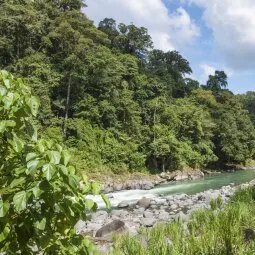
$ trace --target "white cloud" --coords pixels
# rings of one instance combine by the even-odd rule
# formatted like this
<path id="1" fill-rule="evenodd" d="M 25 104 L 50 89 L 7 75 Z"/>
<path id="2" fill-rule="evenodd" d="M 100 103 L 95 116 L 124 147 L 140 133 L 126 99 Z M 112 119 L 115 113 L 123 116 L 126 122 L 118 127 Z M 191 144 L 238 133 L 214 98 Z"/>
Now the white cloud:
<path id="1" fill-rule="evenodd" d="M 199 78 L 200 83 L 205 84 L 208 79 L 209 75 L 213 75 L 215 73 L 216 69 L 216 68 L 208 64 L 200 64 L 199 67 L 201 68 L 202 72 L 201 76 Z"/>
<path id="2" fill-rule="evenodd" d="M 97 26 L 98 22 L 106 17 L 115 19 L 118 22 L 122 22 L 129 25 L 132 21 L 137 26 L 142 26 L 148 28 L 149 33 L 152 37 L 155 47 L 166 51 L 168 50 L 179 49 L 184 46 L 191 43 L 194 39 L 199 36 L 199 29 L 195 23 L 190 17 L 188 13 L 182 8 L 178 8 L 177 10 L 170 12 L 164 4 L 162 0 L 87 0 L 86 3 L 88 6 L 84 11 L 90 18 L 94 20 Z"/>
<path id="3" fill-rule="evenodd" d="M 229 78 L 233 76 L 233 72 L 228 68 L 227 67 L 222 65 L 223 64 L 215 64 L 217 63 L 211 64 L 205 63 L 201 63 L 199 66 L 199 67 L 201 71 L 199 77 L 197 78 L 200 83 L 205 85 L 208 79 L 209 75 L 214 75 L 216 70 L 222 70 L 226 73 Z"/>
<path id="4" fill-rule="evenodd" d="M 225 59 L 227 66 L 236 70 L 247 70 L 255 68 L 255 4 L 255 0 L 185 0 L 199 6 L 204 9 L 203 17 L 208 27 L 212 30 L 216 44 Z"/>

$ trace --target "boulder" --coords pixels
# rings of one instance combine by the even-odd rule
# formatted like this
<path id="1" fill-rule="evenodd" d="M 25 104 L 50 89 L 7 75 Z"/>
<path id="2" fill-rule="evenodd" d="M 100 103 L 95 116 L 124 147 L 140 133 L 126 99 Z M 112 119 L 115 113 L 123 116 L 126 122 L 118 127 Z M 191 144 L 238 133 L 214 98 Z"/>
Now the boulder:
<path id="1" fill-rule="evenodd" d="M 129 203 L 125 201 L 123 201 L 119 203 L 117 207 L 120 208 L 125 208 L 129 207 Z"/>
<path id="2" fill-rule="evenodd" d="M 151 201 L 151 199 L 143 197 L 143 198 L 138 201 L 137 204 L 139 207 L 144 207 L 142 208 L 148 209 L 150 205 Z"/>
<path id="3" fill-rule="evenodd" d="M 123 184 L 119 183 L 115 183 L 114 185 L 113 183 L 113 187 L 114 191 L 119 191 L 123 190 Z"/>
<path id="4" fill-rule="evenodd" d="M 110 223 L 104 226 L 97 231 L 95 237 L 103 237 L 111 235 L 117 232 L 120 232 L 124 230 L 125 228 L 125 223 L 123 221 L 119 220 L 115 220 Z"/>
<path id="5" fill-rule="evenodd" d="M 154 184 L 150 181 L 144 181 L 140 184 L 140 188 L 143 190 L 149 190 L 153 188 L 154 188 Z"/>
<path id="6" fill-rule="evenodd" d="M 153 214 L 154 216 L 153 212 L 149 211 L 144 211 L 143 216 L 143 217 L 148 218 L 153 218 Z"/>
<path id="7" fill-rule="evenodd" d="M 168 221 L 170 217 L 169 218 L 169 214 L 165 211 L 160 211 L 158 215 L 158 219 L 164 221 Z"/>

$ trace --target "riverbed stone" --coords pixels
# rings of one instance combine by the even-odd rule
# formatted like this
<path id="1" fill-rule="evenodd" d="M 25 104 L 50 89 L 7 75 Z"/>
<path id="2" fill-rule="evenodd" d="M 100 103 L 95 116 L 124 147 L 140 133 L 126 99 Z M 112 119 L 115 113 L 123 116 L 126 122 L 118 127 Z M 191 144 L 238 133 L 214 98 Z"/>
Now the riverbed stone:
<path id="1" fill-rule="evenodd" d="M 155 224 L 156 220 L 155 218 L 142 218 L 141 221 L 141 225 L 145 226 L 146 227 L 151 227 Z"/>
<path id="2" fill-rule="evenodd" d="M 115 183 L 114 185 L 113 183 L 113 187 L 114 191 L 121 191 L 123 188 L 123 184 L 119 183 Z"/>
<path id="3" fill-rule="evenodd" d="M 149 211 L 144 211 L 143 216 L 143 217 L 148 218 L 153 218 L 154 215 L 153 212 Z"/>
<path id="4" fill-rule="evenodd" d="M 174 210 L 178 208 L 179 207 L 175 204 L 173 204 L 169 207 L 173 210 Z"/>
<path id="5" fill-rule="evenodd" d="M 124 230 L 125 224 L 123 221 L 119 220 L 115 220 L 110 223 L 106 225 L 105 225 L 97 231 L 95 236 L 98 237 L 103 237 L 111 235 L 114 233 Z"/>
<path id="6" fill-rule="evenodd" d="M 150 205 L 151 199 L 149 198 L 144 197 L 138 201 L 137 204 L 139 207 L 144 207 L 142 208 L 148 209 Z"/>
<path id="7" fill-rule="evenodd" d="M 123 201 L 119 203 L 117 207 L 120 208 L 125 208 L 129 207 L 129 203 L 125 201 Z"/>
<path id="8" fill-rule="evenodd" d="M 159 220 L 168 221 L 170 217 L 169 218 L 169 213 L 168 213 L 165 211 L 160 211 L 158 215 L 158 218 Z"/>
<path id="9" fill-rule="evenodd" d="M 106 211 L 100 210 L 102 211 L 98 211 L 93 214 L 92 213 L 91 221 L 94 222 L 92 221 L 96 222 L 100 222 L 100 223 L 105 221 L 107 218 L 108 217 L 108 213 Z"/>
<path id="10" fill-rule="evenodd" d="M 154 183 L 153 185 L 152 181 L 144 181 L 140 184 L 141 186 L 140 185 L 141 189 L 145 190 L 149 190 L 153 188 L 154 187 Z"/>

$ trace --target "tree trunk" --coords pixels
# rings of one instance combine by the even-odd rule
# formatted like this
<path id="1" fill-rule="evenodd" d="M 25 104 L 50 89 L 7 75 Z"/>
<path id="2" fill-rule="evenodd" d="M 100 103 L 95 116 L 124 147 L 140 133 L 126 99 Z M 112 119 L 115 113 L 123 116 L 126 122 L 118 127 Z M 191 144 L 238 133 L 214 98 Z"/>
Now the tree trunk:
<path id="1" fill-rule="evenodd" d="M 162 158 L 162 171 L 165 172 L 165 158 Z"/>
<path id="2" fill-rule="evenodd" d="M 65 113 L 64 126 L 63 131 L 65 138 L 66 136 L 67 122 L 69 115 L 69 109 L 70 99 L 71 83 L 71 73 L 69 76 L 68 83 L 67 93 L 66 102 Z"/>
<path id="3" fill-rule="evenodd" d="M 156 105 L 154 109 L 153 120 L 153 129 L 154 137 L 154 141 L 155 143 L 156 135 L 155 127 L 156 123 L 156 118 L 158 103 L 158 99 L 157 97 Z"/>

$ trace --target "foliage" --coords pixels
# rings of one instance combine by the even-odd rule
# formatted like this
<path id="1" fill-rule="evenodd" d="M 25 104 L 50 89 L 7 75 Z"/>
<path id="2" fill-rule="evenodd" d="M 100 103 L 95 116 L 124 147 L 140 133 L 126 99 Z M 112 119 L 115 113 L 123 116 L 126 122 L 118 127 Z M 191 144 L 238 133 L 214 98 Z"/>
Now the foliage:
<path id="1" fill-rule="evenodd" d="M 221 91 L 222 89 L 226 89 L 228 85 L 227 78 L 227 76 L 224 71 L 218 71 L 216 70 L 214 75 L 209 75 L 209 78 L 205 87 L 215 92 Z"/>
<path id="2" fill-rule="evenodd" d="M 101 189 L 94 183 L 89 183 L 84 176 L 82 181 L 75 173 L 75 168 L 69 164 L 71 155 L 53 140 L 45 139 L 38 139 L 36 130 L 33 124 L 39 105 L 38 99 L 31 95 L 31 90 L 20 79 L 16 79 L 6 71 L 1 71 L 0 76 L 0 131 L 1 135 L 0 172 L 0 251 L 4 251 L 8 254 L 33 254 L 37 251 L 46 254 L 94 254 L 93 245 L 75 232 L 74 226 L 79 219 L 86 219 L 85 212 L 96 209 L 96 204 L 92 201 L 85 198 L 85 194 L 89 193 L 98 194 Z"/>
<path id="3" fill-rule="evenodd" d="M 29 1 L 14 1 L 2 0 L 0 11 L 0 67 L 7 70 L 24 79 L 41 101 L 41 110 L 37 117 L 38 133 L 50 138 L 56 138 L 58 142 L 70 148 L 74 154 L 73 162 L 80 172 L 94 172 L 101 168 L 118 173 L 138 171 L 146 168 L 154 172 L 174 169 L 216 167 L 222 168 L 226 165 L 243 164 L 255 158 L 254 147 L 255 132 L 250 120 L 254 121 L 254 96 L 251 92 L 244 96 L 235 96 L 227 90 L 227 75 L 222 71 L 216 71 L 214 75 L 210 75 L 205 87 L 197 81 L 187 77 L 193 72 L 189 62 L 177 51 L 164 51 L 153 48 L 152 40 L 146 28 L 130 24 L 118 24 L 113 18 L 106 18 L 96 27 L 86 15 L 85 1 L 79 0 L 43 1 L 39 0 Z"/>
<path id="4" fill-rule="evenodd" d="M 255 125 L 255 92 L 251 91 L 248 92 L 244 95 L 238 95 L 238 97 L 243 104 L 245 108 L 249 111 L 250 117 L 254 125 Z"/>

